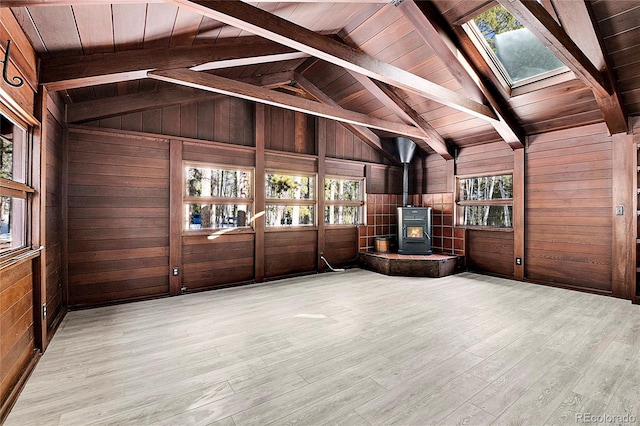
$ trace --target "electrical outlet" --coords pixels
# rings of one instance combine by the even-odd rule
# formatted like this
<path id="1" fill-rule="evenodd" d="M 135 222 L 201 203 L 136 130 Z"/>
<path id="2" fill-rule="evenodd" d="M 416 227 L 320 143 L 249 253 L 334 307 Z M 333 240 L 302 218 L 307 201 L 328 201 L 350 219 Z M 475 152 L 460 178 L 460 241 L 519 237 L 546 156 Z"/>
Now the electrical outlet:
<path id="1" fill-rule="evenodd" d="M 172 271 L 173 276 L 178 276 L 179 274 L 179 269 L 178 267 L 174 267 L 173 266 Z"/>
<path id="2" fill-rule="evenodd" d="M 618 205 L 617 207 L 616 205 L 616 215 L 618 216 L 622 216 L 624 213 L 624 207 L 622 205 Z"/>
<path id="3" fill-rule="evenodd" d="M 516 260 L 516 265 L 522 265 L 522 259 L 519 257 L 517 257 Z"/>

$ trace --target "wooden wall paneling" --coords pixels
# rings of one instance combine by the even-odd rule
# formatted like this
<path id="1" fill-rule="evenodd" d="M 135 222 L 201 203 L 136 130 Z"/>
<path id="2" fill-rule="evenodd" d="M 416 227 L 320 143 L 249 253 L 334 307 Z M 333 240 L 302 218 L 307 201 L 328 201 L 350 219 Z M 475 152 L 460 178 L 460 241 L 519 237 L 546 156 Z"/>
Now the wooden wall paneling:
<path id="1" fill-rule="evenodd" d="M 181 110 L 180 105 L 175 105 L 162 108 L 162 134 L 169 136 L 181 136 Z"/>
<path id="2" fill-rule="evenodd" d="M 326 126 L 326 157 L 337 158 L 336 151 L 336 129 L 339 125 L 335 121 L 322 118 L 317 119 Z"/>
<path id="3" fill-rule="evenodd" d="M 264 250 L 265 276 L 269 278 L 315 271 L 317 267 L 317 240 L 318 234 L 315 228 L 296 230 L 284 229 L 272 229 L 265 232 Z M 295 262 L 291 261 L 295 255 Z"/>
<path id="4" fill-rule="evenodd" d="M 496 231 L 469 229 L 465 238 L 466 242 L 465 254 L 467 265 L 470 269 L 511 278 L 514 276 L 514 233 L 507 231 Z"/>
<path id="5" fill-rule="evenodd" d="M 514 265 L 514 278 L 520 280 L 524 280 L 524 267 L 523 262 L 525 258 L 524 252 L 525 248 L 525 228 L 526 224 L 525 207 L 525 149 L 515 149 L 514 154 L 513 187 L 513 219 L 514 257 L 513 261 Z M 519 265 L 516 258 L 521 260 Z"/>
<path id="6" fill-rule="evenodd" d="M 265 153 L 264 157 L 265 159 L 265 167 L 269 170 L 276 170 L 307 173 L 317 173 L 317 156 L 305 156 L 298 154 L 290 154 L 279 152 L 270 151 Z"/>
<path id="7" fill-rule="evenodd" d="M 170 295 L 179 295 L 182 291 L 182 287 L 187 285 L 184 282 L 184 274 L 182 262 L 182 232 L 184 225 L 182 214 L 183 210 L 182 200 L 183 190 L 183 169 L 182 164 L 183 154 L 183 146 L 182 141 L 173 139 L 170 141 L 169 168 L 170 166 L 169 178 L 169 266 L 167 273 L 169 277 L 169 291 Z"/>
<path id="8" fill-rule="evenodd" d="M 545 134 L 530 136 L 526 154 L 525 192 L 527 225 L 525 231 L 525 275 L 528 280 L 585 289 L 602 293 L 611 293 L 612 263 L 612 151 L 611 139 L 604 124 L 585 126 Z"/>
<path id="9" fill-rule="evenodd" d="M 69 305 L 78 306 L 92 305 L 164 295 L 169 293 L 169 253 L 170 145 L 169 140 L 114 131 L 94 130 L 72 126 L 69 131 L 68 234 L 68 271 Z"/>
<path id="10" fill-rule="evenodd" d="M 188 138 L 192 138 L 194 139 L 198 137 L 198 103 L 191 103 L 180 105 L 180 136 Z"/>
<path id="11" fill-rule="evenodd" d="M 246 167 L 253 167 L 255 164 L 255 149 L 251 147 L 238 146 L 227 144 L 208 142 L 184 141 L 183 148 L 182 159 L 188 161 L 192 161 L 209 162 L 215 164 Z"/>
<path id="12" fill-rule="evenodd" d="M 637 213 L 634 209 L 634 198 L 637 198 L 637 189 L 634 185 L 634 177 L 637 173 L 636 162 L 637 148 L 632 134 L 620 133 L 612 135 L 612 165 L 612 186 L 613 190 L 612 203 L 613 226 L 612 239 L 612 295 L 624 299 L 634 300 L 636 287 L 636 234 L 634 230 L 634 223 L 638 219 Z M 619 207 L 623 210 L 618 212 Z"/>
<path id="13" fill-rule="evenodd" d="M 143 111 L 143 126 L 142 128 L 145 133 L 162 134 L 162 109 L 155 109 L 153 110 Z"/>
<path id="14" fill-rule="evenodd" d="M 122 130 L 137 131 L 143 131 L 143 112 L 135 112 L 137 113 L 126 114 L 121 117 L 121 125 Z"/>
<path id="15" fill-rule="evenodd" d="M 222 97 L 215 99 L 214 113 L 215 117 L 214 136 L 213 140 L 221 142 L 230 142 L 232 139 L 230 132 L 230 116 L 229 112 L 230 108 L 230 97 Z"/>
<path id="16" fill-rule="evenodd" d="M 198 121 L 197 138 L 204 140 L 214 140 L 214 127 L 215 123 L 214 104 L 215 100 L 213 100 L 198 102 L 197 105 L 197 119 Z"/>
<path id="17" fill-rule="evenodd" d="M 255 233 L 254 256 L 254 277 L 256 282 L 262 282 L 265 277 L 265 220 L 264 216 L 266 191 L 264 183 L 266 178 L 265 169 L 266 162 L 265 155 L 265 132 L 267 127 L 266 114 L 267 108 L 262 104 L 255 104 L 255 145 L 256 149 L 255 158 L 255 172 L 254 217 L 253 226 Z"/>
<path id="18" fill-rule="evenodd" d="M 282 110 L 283 118 L 282 146 L 282 150 L 289 152 L 296 152 L 295 147 L 296 141 L 295 112 L 291 110 Z"/>
<path id="19" fill-rule="evenodd" d="M 326 175 L 333 176 L 337 176 L 361 178 L 365 177 L 365 165 L 361 162 L 347 160 L 329 159 L 325 159 L 325 171 Z"/>
<path id="20" fill-rule="evenodd" d="M 0 421 L 4 420 L 21 386 L 33 365 L 31 361 L 35 360 L 34 321 L 33 275 L 31 259 L 27 259 L 0 270 L 0 308 L 0 366 Z"/>
<path id="21" fill-rule="evenodd" d="M 316 151 L 318 155 L 317 164 L 317 210 L 316 214 L 317 228 L 317 256 L 316 263 L 318 271 L 323 271 L 325 267 L 324 263 L 320 257 L 324 254 L 326 237 L 325 232 L 324 209 L 325 211 L 325 195 L 324 191 L 325 187 L 324 182 L 326 174 L 326 163 L 325 159 L 326 153 L 326 126 L 319 129 L 316 139 L 317 148 Z"/>
<path id="22" fill-rule="evenodd" d="M 514 167 L 514 157 L 513 150 L 502 142 L 497 143 L 461 148 L 456 159 L 456 174 L 463 176 L 481 175 L 489 173 L 511 172 Z"/>
<path id="23" fill-rule="evenodd" d="M 246 232 L 240 233 L 230 232 L 209 240 L 208 235 L 201 234 L 197 235 L 183 235 L 182 240 L 182 284 L 189 291 L 218 288 L 250 282 L 254 280 L 254 269 L 255 261 L 254 254 L 255 234 Z"/>
<path id="24" fill-rule="evenodd" d="M 372 194 L 402 194 L 402 179 L 403 169 L 396 166 L 387 166 L 372 164 L 367 164 L 365 170 L 367 190 L 367 193 Z"/>
<path id="25" fill-rule="evenodd" d="M 424 193 L 434 193 L 454 192 L 448 189 L 449 173 L 448 162 L 438 155 L 435 154 L 431 154 L 426 157 L 425 162 L 424 175 L 425 173 L 425 186 Z"/>
<path id="26" fill-rule="evenodd" d="M 325 235 L 324 254 L 328 261 L 334 266 L 348 263 L 354 261 L 358 253 L 358 227 L 331 227 L 325 229 Z"/>
<path id="27" fill-rule="evenodd" d="M 34 330 L 35 346 L 44 352 L 48 342 L 47 334 L 48 330 L 46 313 L 45 309 L 47 300 L 46 261 L 45 249 L 46 243 L 46 200 L 47 196 L 46 185 L 46 161 L 48 133 L 47 126 L 48 117 L 47 108 L 47 93 L 45 89 L 37 94 L 35 115 L 40 120 L 41 125 L 33 129 L 31 169 L 31 184 L 34 190 L 30 200 L 31 223 L 28 228 L 31 233 L 26 240 L 31 242 L 33 248 L 42 248 L 38 257 L 33 260 L 33 288 Z"/>

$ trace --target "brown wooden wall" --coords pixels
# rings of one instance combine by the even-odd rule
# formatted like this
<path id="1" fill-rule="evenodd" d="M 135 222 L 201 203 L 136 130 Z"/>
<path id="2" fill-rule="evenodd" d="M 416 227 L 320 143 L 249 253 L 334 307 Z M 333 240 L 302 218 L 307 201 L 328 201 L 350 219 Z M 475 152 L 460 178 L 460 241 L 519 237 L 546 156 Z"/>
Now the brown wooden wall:
<path id="1" fill-rule="evenodd" d="M 326 132 L 326 157 L 331 158 L 351 160 L 375 163 L 384 164 L 389 164 L 388 160 L 379 152 L 375 150 L 340 124 L 334 121 L 322 118 L 316 118 L 318 128 L 324 126 L 323 131 Z"/>
<path id="2" fill-rule="evenodd" d="M 497 142 L 484 145 L 473 146 L 461 149 L 458 154 L 456 160 L 456 175 L 467 176 L 475 176 L 490 174 L 499 174 L 503 172 L 511 172 L 514 167 L 514 158 L 513 151 L 505 142 Z"/>
<path id="3" fill-rule="evenodd" d="M 317 231 L 312 229 L 310 230 L 273 230 L 265 232 L 264 245 L 264 249 L 265 257 L 264 261 L 265 267 L 265 277 L 270 278 L 285 275 L 316 271 L 317 265 Z"/>
<path id="4" fill-rule="evenodd" d="M 49 113 L 46 118 L 47 135 L 46 148 L 46 223 L 45 231 L 46 235 L 46 248 L 44 252 L 46 259 L 46 281 L 47 325 L 49 329 L 59 320 L 58 316 L 63 312 L 63 256 L 65 235 L 64 231 L 63 214 L 64 202 L 63 198 L 64 184 L 63 143 L 64 139 L 62 126 L 56 119 L 53 114 Z"/>
<path id="5" fill-rule="evenodd" d="M 604 124 L 598 124 L 530 137 L 526 158 L 526 250 L 525 269 L 527 278 L 533 280 L 588 288 L 607 292 L 611 290 L 612 262 L 611 216 L 612 206 L 612 178 L 611 141 Z"/>
<path id="6" fill-rule="evenodd" d="M 248 146 L 254 146 L 253 121 L 253 104 L 242 99 L 221 96 L 207 101 L 155 109 L 100 120 L 86 124 L 91 126 L 123 130 L 151 133 L 155 134 L 229 143 Z"/>
<path id="7" fill-rule="evenodd" d="M 514 253 L 514 236 L 513 232 L 505 231 L 488 231 L 482 230 L 468 229 L 465 238 L 466 245 L 465 250 L 466 261 L 467 265 L 470 270 L 478 271 L 511 278 L 514 274 L 514 265 L 513 261 Z"/>
<path id="8" fill-rule="evenodd" d="M 68 286 L 70 306 L 98 304 L 168 294 L 169 176 L 169 142 L 141 136 L 71 128 L 68 139 Z"/>
<path id="9" fill-rule="evenodd" d="M 1 277 L 0 282 L 0 401 L 0 405 L 4 407 L 7 396 L 19 380 L 30 359 L 34 354 L 34 345 L 33 276 L 32 263 L 29 259 L 0 270 Z"/>
<path id="10" fill-rule="evenodd" d="M 358 253 L 358 229 L 355 227 L 332 227 L 325 230 L 325 242 L 324 255 L 331 265 L 337 265 L 347 263 L 354 260 Z"/>

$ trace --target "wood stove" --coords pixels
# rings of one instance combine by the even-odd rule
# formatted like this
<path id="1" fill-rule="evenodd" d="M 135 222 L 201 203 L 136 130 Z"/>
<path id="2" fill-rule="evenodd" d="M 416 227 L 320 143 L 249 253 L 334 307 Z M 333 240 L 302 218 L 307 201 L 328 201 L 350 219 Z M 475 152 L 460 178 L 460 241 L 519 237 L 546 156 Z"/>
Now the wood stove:
<path id="1" fill-rule="evenodd" d="M 432 210 L 430 207 L 397 207 L 398 227 L 398 254 L 432 254 L 431 246 Z"/>

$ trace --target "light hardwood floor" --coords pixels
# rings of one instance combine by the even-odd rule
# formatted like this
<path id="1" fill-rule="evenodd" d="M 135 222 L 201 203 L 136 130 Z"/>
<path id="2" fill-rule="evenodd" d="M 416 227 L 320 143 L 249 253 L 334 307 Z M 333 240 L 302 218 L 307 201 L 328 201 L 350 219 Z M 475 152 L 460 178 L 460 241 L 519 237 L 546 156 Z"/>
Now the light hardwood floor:
<path id="1" fill-rule="evenodd" d="M 466 273 L 439 279 L 392 277 L 355 269 L 344 272 L 301 277 L 263 284 L 68 313 L 5 424 L 14 425 L 242 425 L 292 424 L 311 425 L 489 425 L 576 424 L 576 414 L 635 416 L 638 425 L 640 416 L 640 308 L 629 301 Z"/>

